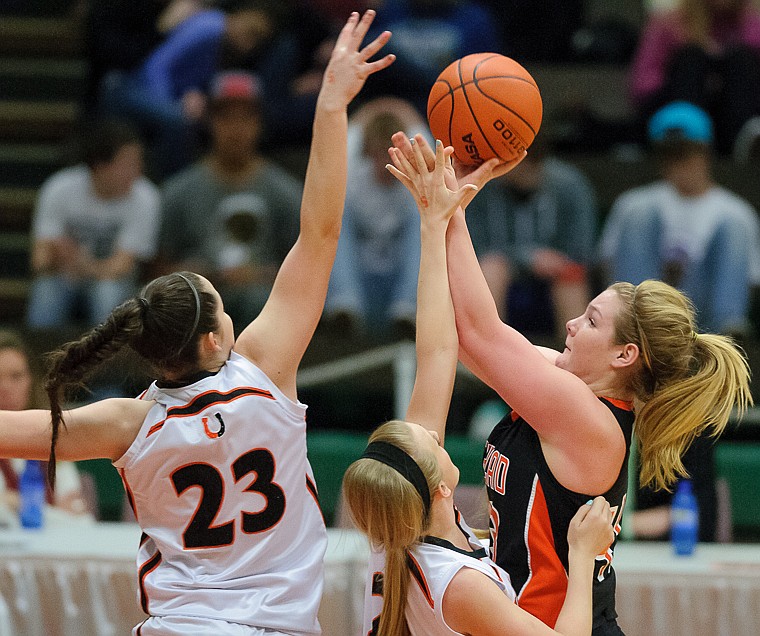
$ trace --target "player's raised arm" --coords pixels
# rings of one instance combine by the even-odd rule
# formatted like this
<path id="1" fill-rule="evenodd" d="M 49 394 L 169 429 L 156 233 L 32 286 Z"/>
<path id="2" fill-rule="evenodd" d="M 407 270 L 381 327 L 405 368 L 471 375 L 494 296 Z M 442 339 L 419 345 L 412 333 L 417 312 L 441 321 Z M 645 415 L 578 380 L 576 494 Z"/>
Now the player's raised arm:
<path id="1" fill-rule="evenodd" d="M 361 17 L 356 13 L 352 14 L 338 37 L 325 73 L 318 98 L 313 127 L 313 136 L 303 195 L 299 237 L 281 267 L 268 301 L 260 314 L 241 334 L 235 346 L 236 350 L 256 363 L 291 399 L 296 397 L 295 379 L 298 366 L 322 313 L 330 274 L 338 242 L 346 188 L 347 140 L 347 106 L 360 90 L 368 76 L 390 65 L 394 58 L 390 54 L 376 61 L 369 61 L 388 41 L 390 33 L 384 32 L 364 48 L 360 46 L 376 13 L 370 10 Z"/>
<path id="2" fill-rule="evenodd" d="M 469 185 L 451 191 L 445 184 L 445 172 L 450 162 L 441 142 L 437 140 L 434 167 L 430 170 L 418 145 L 415 149 L 412 163 L 397 149 L 391 149 L 391 156 L 395 166 L 389 166 L 389 170 L 409 189 L 416 201 L 421 220 L 421 252 L 418 284 L 416 336 L 417 369 L 415 382 L 406 419 L 438 433 L 439 441 L 443 443 L 447 415 L 454 383 L 458 353 L 458 344 L 453 307 L 449 291 L 446 264 L 446 229 L 451 216 L 462 200 L 475 186 Z"/>
<path id="3" fill-rule="evenodd" d="M 447 233 L 447 257 L 449 284 L 455 312 L 461 360 L 483 381 L 490 386 L 537 431 L 543 440 L 565 449 L 576 449 L 579 456 L 575 459 L 585 462 L 593 449 L 607 442 L 621 452 L 609 456 L 611 465 L 618 461 L 623 451 L 619 443 L 622 439 L 610 413 L 580 378 L 556 367 L 546 354 L 538 350 L 520 333 L 502 322 L 478 261 L 466 223 L 464 211 L 460 208 L 450 220 Z M 518 164 L 524 155 L 515 161 L 497 166 L 486 164 L 466 174 L 459 174 L 458 184 L 475 183 L 481 186 L 496 174 L 503 174 Z M 410 158 L 412 147 L 404 134 L 396 134 L 393 139 L 394 146 Z M 415 140 L 430 167 L 433 153 L 419 135 Z M 453 184 L 454 174 L 448 174 L 449 183 Z M 544 399 L 536 400 L 535 395 L 543 395 Z M 579 438 L 589 443 L 578 443 Z"/>

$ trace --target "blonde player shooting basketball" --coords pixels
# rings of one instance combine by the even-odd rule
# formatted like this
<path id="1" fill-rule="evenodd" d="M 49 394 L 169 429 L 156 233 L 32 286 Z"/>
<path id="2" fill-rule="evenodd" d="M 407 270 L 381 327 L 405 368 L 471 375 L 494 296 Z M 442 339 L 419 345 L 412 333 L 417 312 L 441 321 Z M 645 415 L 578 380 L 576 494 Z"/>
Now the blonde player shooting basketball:
<path id="1" fill-rule="evenodd" d="M 591 576 L 596 554 L 606 548 L 613 539 L 609 504 L 601 497 L 577 511 L 568 533 L 571 565 L 567 596 L 555 632 L 516 605 L 508 574 L 495 565 L 454 507 L 452 496 L 460 474 L 443 447 L 445 424 L 455 376 L 458 348 L 453 309 L 446 271 L 446 230 L 451 214 L 470 188 L 449 191 L 444 184 L 444 148 L 438 141 L 435 168 L 429 172 L 419 152 L 414 170 L 398 152 L 393 158 L 402 171 L 390 169 L 413 193 L 421 215 L 421 257 L 418 287 L 417 334 L 417 374 L 406 421 L 391 421 L 379 427 L 372 435 L 364 455 L 350 466 L 343 481 L 347 502 L 358 527 L 367 534 L 376 551 L 371 555 L 370 580 L 366 594 L 364 634 L 391 636 L 442 636 L 448 634 L 537 636 L 542 634 L 587 635 L 591 632 Z"/>
<path id="2" fill-rule="evenodd" d="M 347 107 L 369 75 L 390 65 L 392 56 L 369 62 L 391 36 L 387 31 L 364 48 L 359 48 L 375 14 L 370 10 L 361 18 L 354 12 L 338 37 L 324 76 L 315 114 L 312 146 L 302 202 L 300 235 L 281 268 L 265 308 L 236 340 L 219 294 L 206 279 L 185 271 L 151 281 L 139 295 L 116 308 L 104 323 L 53 354 L 47 381 L 53 424 L 51 457 L 73 460 L 104 457 L 112 460 L 121 473 L 143 535 L 138 556 L 140 601 L 149 618 L 133 630 L 137 635 L 319 635 L 318 611 L 322 590 L 326 533 L 306 452 L 305 406 L 297 400 L 296 371 L 321 315 L 338 239 L 346 185 Z M 108 399 L 61 414 L 59 392 L 126 345 L 152 365 L 158 378 L 140 399 Z M 50 413 L 46 411 L 0 412 L 0 455 L 43 460 L 50 448 Z"/>
<path id="3" fill-rule="evenodd" d="M 591 301 L 583 315 L 568 321 L 564 352 L 535 347 L 517 331 L 502 322 L 481 271 L 460 209 L 453 216 L 446 231 L 449 278 L 462 360 L 478 377 L 495 390 L 514 410 L 493 429 L 485 449 L 484 470 L 489 499 L 492 558 L 511 575 L 520 606 L 552 626 L 558 620 L 567 589 L 568 547 L 564 538 L 579 504 L 589 498 L 602 494 L 615 510 L 614 531 L 619 533 L 626 497 L 628 452 L 635 420 L 642 463 L 641 482 L 665 488 L 685 473 L 680 457 L 696 436 L 706 431 L 716 435 L 723 430 L 735 406 L 740 413 L 751 401 L 748 364 L 743 354 L 728 337 L 697 332 L 693 306 L 681 292 L 659 281 L 614 284 Z M 594 576 L 594 636 L 618 636 L 623 633 L 616 623 L 614 543 L 598 556 Z M 393 136 L 394 145 L 411 158 L 421 151 L 429 167 L 434 164 L 434 153 L 419 136 L 415 152 L 403 132 Z M 509 169 L 492 160 L 460 180 L 483 185 L 495 172 Z M 452 169 L 446 174 L 452 186 L 459 187 Z"/>

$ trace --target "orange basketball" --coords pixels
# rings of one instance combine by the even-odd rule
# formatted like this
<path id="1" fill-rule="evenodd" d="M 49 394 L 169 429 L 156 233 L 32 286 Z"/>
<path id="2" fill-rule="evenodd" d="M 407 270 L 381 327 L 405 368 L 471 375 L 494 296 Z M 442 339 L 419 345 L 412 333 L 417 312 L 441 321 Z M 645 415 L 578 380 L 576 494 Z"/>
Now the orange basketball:
<path id="1" fill-rule="evenodd" d="M 527 70 L 511 58 L 495 53 L 479 53 L 466 56 L 447 66 L 436 80 L 430 92 L 427 107 L 428 120 L 432 134 L 446 145 L 453 146 L 458 160 L 464 163 L 477 165 L 495 156 L 505 161 L 513 158 L 530 146 L 541 125 L 543 109 L 541 96 L 537 84 Z"/>

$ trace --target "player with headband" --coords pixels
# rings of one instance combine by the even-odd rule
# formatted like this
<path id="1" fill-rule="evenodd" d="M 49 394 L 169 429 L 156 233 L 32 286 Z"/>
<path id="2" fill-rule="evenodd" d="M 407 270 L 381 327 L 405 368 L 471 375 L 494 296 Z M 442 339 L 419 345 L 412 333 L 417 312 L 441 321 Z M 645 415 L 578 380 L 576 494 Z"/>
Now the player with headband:
<path id="1" fill-rule="evenodd" d="M 415 171 L 398 152 L 393 160 L 402 171 L 391 169 L 414 195 L 421 215 L 421 253 L 417 309 L 417 373 L 406 421 L 390 421 L 373 432 L 363 456 L 350 466 L 344 478 L 344 491 L 352 518 L 373 544 L 365 602 L 364 634 L 391 636 L 420 636 L 513 634 L 517 636 L 558 634 L 579 636 L 591 634 L 591 578 L 595 556 L 609 545 L 613 537 L 609 504 L 601 497 L 579 509 L 568 533 L 572 561 L 568 584 L 568 593 L 555 631 L 517 606 L 509 575 L 494 563 L 452 503 L 460 473 L 443 447 L 446 419 L 456 371 L 458 343 L 446 269 L 446 230 L 450 217 L 470 187 L 451 192 L 442 179 L 447 162 L 441 142 L 437 143 L 435 168 L 430 172 L 420 157 Z"/>
<path id="2" fill-rule="evenodd" d="M 306 448 L 305 406 L 297 399 L 296 372 L 321 315 L 338 240 L 346 186 L 347 108 L 369 75 L 390 65 L 393 55 L 369 62 L 391 37 L 386 31 L 362 49 L 361 45 L 375 14 L 369 10 L 361 17 L 354 12 L 340 33 L 326 69 L 316 108 L 311 151 L 304 189 L 299 237 L 280 269 L 269 298 L 260 315 L 236 338 L 218 292 L 207 279 L 189 272 L 173 273 L 150 282 L 139 295 L 116 308 L 104 323 L 52 354 L 46 385 L 52 411 L 0 412 L 0 456 L 76 460 L 108 457 L 120 471 L 135 515 L 144 532 L 138 554 L 140 601 L 149 618 L 133 630 L 139 636 L 212 634 L 246 636 L 320 634 L 317 614 L 323 587 L 323 559 L 327 538 Z M 157 379 L 139 399 L 107 399 L 63 413 L 60 394 L 124 346 L 131 348 L 153 367 Z"/>

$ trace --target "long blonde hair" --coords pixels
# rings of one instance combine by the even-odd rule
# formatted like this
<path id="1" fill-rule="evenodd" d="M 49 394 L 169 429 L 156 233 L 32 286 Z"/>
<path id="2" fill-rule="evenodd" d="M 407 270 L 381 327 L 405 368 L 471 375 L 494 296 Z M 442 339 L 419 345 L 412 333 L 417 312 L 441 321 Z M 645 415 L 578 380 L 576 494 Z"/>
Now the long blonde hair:
<path id="1" fill-rule="evenodd" d="M 378 633 L 384 636 L 409 636 L 410 632 L 405 616 L 409 578 L 407 555 L 410 548 L 426 531 L 429 521 L 421 496 L 410 482 L 394 469 L 373 459 L 362 458 L 349 465 L 343 480 L 343 491 L 352 517 L 358 528 L 367 535 L 373 546 L 384 549 L 386 554 L 385 571 L 383 581 L 383 607 L 380 617 Z M 377 427 L 368 442 L 387 442 L 401 449 L 415 460 L 426 479 L 432 495 L 442 480 L 442 472 L 433 453 L 423 452 L 415 446 L 409 424 L 394 420 Z"/>
<path id="2" fill-rule="evenodd" d="M 624 304 L 615 321 L 615 339 L 617 344 L 634 343 L 640 348 L 640 364 L 632 379 L 634 392 L 638 405 L 635 422 L 635 431 L 640 443 L 641 483 L 667 489 L 681 476 L 687 475 L 681 457 L 696 437 L 704 433 L 717 437 L 723 431 L 734 407 L 741 415 L 752 402 L 749 385 L 750 369 L 744 353 L 727 336 L 696 333 L 694 308 L 686 296 L 662 281 L 648 280 L 636 286 L 629 283 L 616 283 L 611 286 Z"/>

